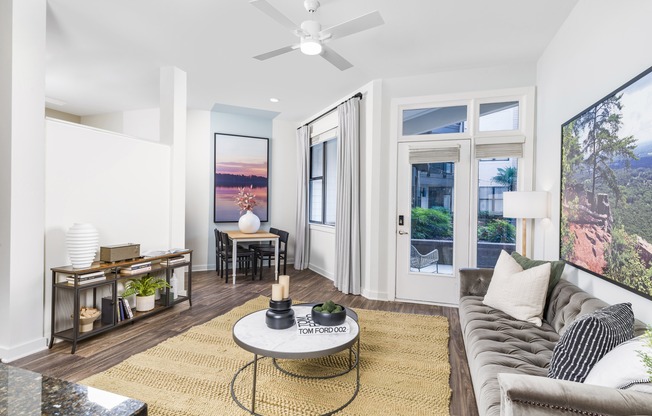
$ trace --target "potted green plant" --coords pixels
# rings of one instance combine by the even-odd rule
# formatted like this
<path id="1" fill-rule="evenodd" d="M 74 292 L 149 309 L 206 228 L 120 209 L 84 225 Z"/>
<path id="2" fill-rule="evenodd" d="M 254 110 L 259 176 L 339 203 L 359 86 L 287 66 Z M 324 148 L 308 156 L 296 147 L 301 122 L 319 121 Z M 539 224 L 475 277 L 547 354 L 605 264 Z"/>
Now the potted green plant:
<path id="1" fill-rule="evenodd" d="M 311 315 L 314 322 L 320 325 L 331 326 L 341 325 L 346 320 L 346 311 L 344 307 L 329 300 L 329 301 L 313 306 Z"/>
<path id="2" fill-rule="evenodd" d="M 650 382 L 652 382 L 652 355 L 648 354 L 644 352 L 639 352 L 639 355 L 642 360 L 644 365 L 646 366 L 646 370 L 648 374 Z M 645 340 L 645 346 L 651 348 L 652 348 L 652 326 L 649 326 L 644 336 Z"/>
<path id="3" fill-rule="evenodd" d="M 165 279 L 157 278 L 148 274 L 138 279 L 130 280 L 127 284 L 124 292 L 122 296 L 130 296 L 136 293 L 136 311 L 148 311 L 153 309 L 155 305 L 155 294 L 157 289 L 170 288 L 171 286 L 167 283 Z"/>

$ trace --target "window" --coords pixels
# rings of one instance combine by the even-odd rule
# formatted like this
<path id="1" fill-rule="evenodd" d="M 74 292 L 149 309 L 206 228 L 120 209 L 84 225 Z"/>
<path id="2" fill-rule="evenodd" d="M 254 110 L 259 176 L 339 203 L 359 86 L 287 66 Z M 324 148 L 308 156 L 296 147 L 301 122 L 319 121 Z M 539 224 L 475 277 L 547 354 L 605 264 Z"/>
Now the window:
<path id="1" fill-rule="evenodd" d="M 516 237 L 516 219 L 503 217 L 503 193 L 517 189 L 518 157 L 478 159 L 478 187 L 477 191 L 478 199 L 477 234 L 477 266 L 493 268 L 502 250 L 510 252 L 515 249 Z"/>
<path id="2" fill-rule="evenodd" d="M 479 132 L 496 131 L 502 131 L 519 130 L 519 101 L 511 101 L 509 102 L 487 103 L 479 105 L 480 114 L 479 119 Z"/>
<path id="3" fill-rule="evenodd" d="M 336 207 L 336 173 L 337 151 L 337 142 L 336 138 L 332 138 L 315 144 L 311 146 L 310 181 L 310 215 L 309 219 L 311 223 L 319 223 L 329 225 L 335 225 Z"/>
<path id="4" fill-rule="evenodd" d="M 403 126 L 403 135 L 422 135 L 439 134 L 462 133 L 467 131 L 467 105 L 460 106 L 438 107 L 415 109 L 409 109 L 403 110 L 402 120 Z"/>

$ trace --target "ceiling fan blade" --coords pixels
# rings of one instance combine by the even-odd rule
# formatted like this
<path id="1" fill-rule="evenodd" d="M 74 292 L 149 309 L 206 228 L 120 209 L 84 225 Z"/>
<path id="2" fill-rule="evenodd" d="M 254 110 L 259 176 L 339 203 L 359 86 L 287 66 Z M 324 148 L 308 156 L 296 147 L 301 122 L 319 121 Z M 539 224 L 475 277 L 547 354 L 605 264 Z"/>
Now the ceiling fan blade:
<path id="1" fill-rule="evenodd" d="M 342 71 L 352 67 L 353 65 L 348 61 L 329 47 L 325 45 L 322 45 L 323 49 L 321 56 L 333 65 Z"/>
<path id="2" fill-rule="evenodd" d="M 384 22 L 378 10 L 342 23 L 323 30 L 320 33 L 320 38 L 329 37 L 336 38 L 340 38 L 378 26 L 383 24 Z"/>
<path id="3" fill-rule="evenodd" d="M 286 27 L 291 30 L 297 30 L 298 26 L 269 3 L 265 0 L 250 0 L 250 4 L 254 6 L 282 25 Z"/>
<path id="4" fill-rule="evenodd" d="M 299 48 L 299 45 L 290 45 L 292 46 L 288 46 L 275 50 L 262 54 L 255 56 L 253 57 L 261 61 L 286 53 L 287 53 Z"/>

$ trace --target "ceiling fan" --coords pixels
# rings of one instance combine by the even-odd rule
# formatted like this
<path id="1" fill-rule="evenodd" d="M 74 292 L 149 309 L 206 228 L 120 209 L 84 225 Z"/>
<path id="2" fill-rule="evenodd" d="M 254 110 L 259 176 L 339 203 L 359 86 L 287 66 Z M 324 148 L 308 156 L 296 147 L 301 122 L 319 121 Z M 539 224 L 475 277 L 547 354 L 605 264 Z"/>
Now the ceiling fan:
<path id="1" fill-rule="evenodd" d="M 380 25 L 384 23 L 383 19 L 378 11 L 371 12 L 340 24 L 321 30 L 321 26 L 316 20 L 306 20 L 298 26 L 275 8 L 266 0 L 250 0 L 251 4 L 285 27 L 291 30 L 301 41 L 297 44 L 288 46 L 255 56 L 254 58 L 262 61 L 298 49 L 306 55 L 320 55 L 334 66 L 343 71 L 353 66 L 352 64 L 324 43 L 335 39 L 339 39 Z M 304 0 L 304 6 L 310 14 L 315 13 L 320 5 L 319 0 Z"/>

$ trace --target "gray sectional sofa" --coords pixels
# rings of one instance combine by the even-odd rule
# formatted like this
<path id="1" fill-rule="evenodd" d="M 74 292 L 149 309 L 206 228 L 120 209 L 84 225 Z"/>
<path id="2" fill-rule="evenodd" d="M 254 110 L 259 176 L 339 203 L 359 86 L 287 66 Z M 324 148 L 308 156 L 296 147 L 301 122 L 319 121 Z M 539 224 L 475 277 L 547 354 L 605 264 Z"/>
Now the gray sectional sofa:
<path id="1" fill-rule="evenodd" d="M 480 415 L 582 415 L 652 415 L 652 395 L 548 378 L 548 368 L 554 347 L 563 331 L 579 316 L 607 306 L 605 302 L 593 297 L 568 281 L 562 279 L 554 288 L 546 304 L 543 326 L 539 327 L 527 322 L 517 320 L 502 312 L 481 303 L 493 274 L 493 269 L 461 269 L 460 303 L 459 312 L 463 336 L 478 409 Z M 639 321 L 635 322 L 635 336 L 645 332 L 645 325 Z"/>

